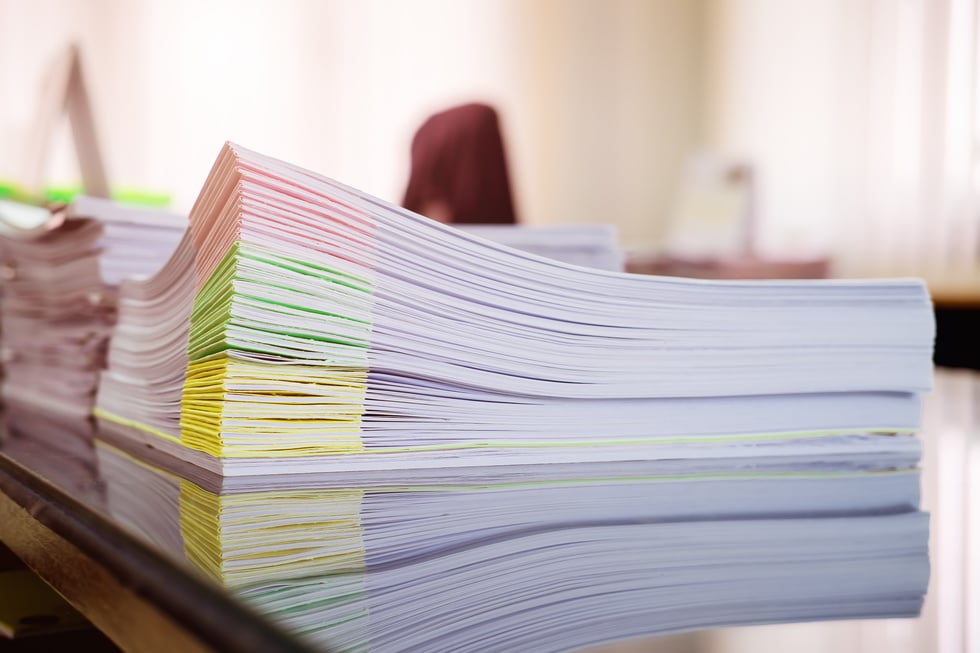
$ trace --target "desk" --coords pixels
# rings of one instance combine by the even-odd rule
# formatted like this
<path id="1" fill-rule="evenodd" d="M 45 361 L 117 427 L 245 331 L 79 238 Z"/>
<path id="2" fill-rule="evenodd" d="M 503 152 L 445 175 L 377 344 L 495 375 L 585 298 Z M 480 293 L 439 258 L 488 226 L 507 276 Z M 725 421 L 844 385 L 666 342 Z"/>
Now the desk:
<path id="1" fill-rule="evenodd" d="M 934 359 L 937 365 L 968 368 L 980 371 L 980 290 L 980 282 L 959 284 L 939 283 L 930 283 L 930 289 L 935 307 L 937 327 Z"/>
<path id="2" fill-rule="evenodd" d="M 6 440 L 0 450 L 0 538 L 26 564 L 68 600 L 96 626 L 126 650 L 151 651 L 258 650 L 273 651 L 302 651 L 303 647 L 222 591 L 119 526 L 106 512 L 104 497 L 93 462 L 58 454 L 25 438 L 16 437 Z"/>
<path id="3" fill-rule="evenodd" d="M 221 490 L 205 479 L 193 486 L 174 472 L 131 460 L 103 445 L 80 447 L 74 442 L 64 454 L 33 437 L 29 430 L 47 428 L 37 421 L 26 432 L 13 428 L 0 449 L 0 539 L 119 644 L 130 650 L 192 651 L 197 650 L 278 651 L 304 650 L 303 642 L 241 597 L 249 593 L 230 557 L 218 560 L 206 545 L 216 529 L 226 529 L 235 512 L 250 504 L 216 500 Z M 980 432 L 980 378 L 969 373 L 939 372 L 937 390 L 928 400 L 924 445 L 924 506 L 933 512 L 933 577 L 923 616 L 919 619 L 828 623 L 722 629 L 608 645 L 602 649 L 607 652 L 718 653 L 837 650 L 851 653 L 887 650 L 898 653 L 976 650 L 980 643 L 975 624 L 980 623 L 979 561 L 975 538 L 980 534 Z M 351 491 L 335 487 L 333 520 L 316 524 L 321 538 L 338 532 Z M 251 579 L 293 578 L 287 565 L 247 570 Z M 173 520 L 174 509 L 198 516 L 193 523 Z M 286 504 L 265 503 L 261 509 L 269 513 Z M 94 435 L 79 427 L 79 443 Z"/>

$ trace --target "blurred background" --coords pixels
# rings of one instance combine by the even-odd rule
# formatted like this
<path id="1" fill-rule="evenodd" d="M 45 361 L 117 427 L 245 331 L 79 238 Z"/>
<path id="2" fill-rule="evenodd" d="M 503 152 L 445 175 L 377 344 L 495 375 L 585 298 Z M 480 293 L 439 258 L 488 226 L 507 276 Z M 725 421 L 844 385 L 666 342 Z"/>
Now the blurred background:
<path id="1" fill-rule="evenodd" d="M 78 43 L 111 186 L 165 197 L 177 211 L 189 208 L 225 139 L 302 165 L 397 203 L 408 179 L 411 136 L 428 115 L 455 104 L 480 100 L 500 112 L 518 213 L 527 224 L 614 222 L 627 251 L 655 254 L 671 242 L 671 230 L 688 214 L 692 161 L 707 157 L 736 161 L 751 173 L 751 250 L 760 257 L 795 260 L 830 257 L 835 276 L 917 274 L 942 284 L 971 284 L 980 278 L 980 172 L 977 168 L 978 114 L 977 0 L 536 0 L 280 0 L 0 0 L 0 181 L 17 184 L 45 73 L 68 43 Z M 46 180 L 55 186 L 77 184 L 78 174 L 66 123 L 54 137 Z"/>
<path id="2" fill-rule="evenodd" d="M 939 309 L 940 333 L 959 333 L 954 345 L 936 345 L 976 364 L 980 301 L 980 0 L 71 0 L 0 0 L 0 188 L 28 184 L 46 81 L 69 45 L 77 43 L 111 189 L 187 212 L 225 140 L 307 167 L 398 204 L 409 179 L 412 137 L 428 116 L 460 103 L 485 102 L 498 110 L 517 213 L 526 225 L 613 223 L 623 247 L 655 272 L 665 259 L 763 261 L 762 273 L 827 262 L 813 269 L 836 276 L 915 275 L 928 279 Z M 944 542 L 934 547 L 933 589 L 922 620 L 779 627 L 684 635 L 661 641 L 658 651 L 749 651 L 764 650 L 912 651 L 973 651 L 979 640 L 977 470 L 980 383 L 974 375 L 940 375 L 946 398 L 933 399 L 927 414 L 924 468 L 936 470 L 924 485 L 924 501 Z M 81 177 L 67 120 L 59 121 L 50 140 L 43 181 L 52 188 L 77 188 Z M 654 650 L 647 643 L 610 650 Z"/>

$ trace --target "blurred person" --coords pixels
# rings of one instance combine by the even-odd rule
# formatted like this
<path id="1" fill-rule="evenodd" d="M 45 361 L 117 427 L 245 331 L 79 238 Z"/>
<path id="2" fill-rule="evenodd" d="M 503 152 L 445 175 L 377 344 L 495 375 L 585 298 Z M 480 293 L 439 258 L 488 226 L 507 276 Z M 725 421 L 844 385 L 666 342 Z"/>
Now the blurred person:
<path id="1" fill-rule="evenodd" d="M 428 118 L 416 132 L 411 146 L 411 174 L 402 204 L 406 208 L 444 223 L 467 224 L 515 224 L 517 220 L 510 186 L 505 152 L 496 110 L 487 104 L 470 103 L 445 110 Z"/>

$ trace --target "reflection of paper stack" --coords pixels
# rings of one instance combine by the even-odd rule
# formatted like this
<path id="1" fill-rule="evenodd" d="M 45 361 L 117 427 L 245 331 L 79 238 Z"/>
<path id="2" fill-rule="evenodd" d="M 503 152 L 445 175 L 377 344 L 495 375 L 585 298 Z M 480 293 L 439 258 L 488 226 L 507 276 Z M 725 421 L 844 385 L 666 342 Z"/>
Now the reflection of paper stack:
<path id="1" fill-rule="evenodd" d="M 99 416 L 132 429 L 132 436 L 227 474 L 647 459 L 664 440 L 740 441 L 914 431 L 918 424 L 918 393 L 930 386 L 932 317 L 925 287 L 917 281 L 718 283 L 662 279 L 584 269 L 534 257 L 410 214 L 302 169 L 229 145 L 223 150 L 192 213 L 190 235 L 157 277 L 123 287 L 123 314 L 99 400 Z"/>
<path id="2" fill-rule="evenodd" d="M 23 401 L 16 396 L 6 395 L 0 425 L 4 433 L 3 454 L 42 478 L 56 479 L 60 489 L 79 499 L 98 505 L 102 505 L 102 491 L 97 471 L 96 451 L 93 443 L 94 421 L 86 414 L 80 414 L 75 406 L 67 405 L 60 401 L 51 401 L 43 406 L 34 401 Z"/>
<path id="3" fill-rule="evenodd" d="M 913 469 L 865 471 L 806 468 L 785 463 L 779 471 L 748 471 L 718 460 L 709 474 L 637 475 L 635 467 L 610 468 L 611 477 L 539 481 L 527 474 L 522 482 L 487 484 L 434 484 L 419 476 L 411 485 L 366 487 L 360 475 L 338 475 L 299 488 L 294 477 L 266 479 L 266 489 L 232 492 L 202 487 L 179 476 L 180 464 L 165 473 L 100 442 L 97 451 L 112 516 L 232 588 L 239 596 L 310 641 L 340 650 L 564 650 L 627 637 L 719 625 L 827 619 L 911 615 L 918 613 L 927 579 L 927 517 L 918 511 L 918 473 Z M 279 479 L 291 487 L 276 490 Z"/>
<path id="4" fill-rule="evenodd" d="M 54 409 L 83 417 L 90 411 L 100 371 L 104 364 L 107 341 L 115 317 L 116 285 L 121 274 L 154 272 L 165 261 L 186 224 L 180 217 L 158 211 L 123 207 L 106 200 L 81 198 L 65 211 L 43 212 L 47 217 L 36 225 L 17 225 L 5 231 L 1 243 L 5 277 L 2 319 L 2 341 L 7 373 L 2 392 L 6 399 L 43 406 L 54 404 Z M 134 239 L 148 244 L 137 252 L 132 249 Z M 156 221 L 152 226 L 143 223 L 146 215 Z"/>
<path id="5" fill-rule="evenodd" d="M 57 401 L 45 406 L 39 406 L 33 402 L 23 402 L 9 396 L 4 404 L 3 424 L 10 438 L 5 447 L 16 447 L 20 458 L 36 463 L 30 467 L 42 475 L 47 468 L 57 470 L 52 476 L 56 478 L 70 478 L 87 486 L 95 486 L 95 453 L 93 447 L 94 422 L 73 410 L 67 410 Z"/>

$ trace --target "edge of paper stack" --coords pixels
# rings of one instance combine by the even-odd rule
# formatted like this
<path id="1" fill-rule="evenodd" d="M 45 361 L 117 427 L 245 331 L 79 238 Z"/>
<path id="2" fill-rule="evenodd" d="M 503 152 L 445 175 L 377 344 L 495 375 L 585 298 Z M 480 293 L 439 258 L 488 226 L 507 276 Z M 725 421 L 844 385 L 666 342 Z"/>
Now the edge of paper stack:
<path id="1" fill-rule="evenodd" d="M 121 284 L 119 317 L 97 403 L 97 414 L 137 438 L 228 474 L 549 462 L 588 462 L 660 457 L 663 446 L 812 442 L 832 449 L 834 439 L 884 440 L 881 434 L 913 434 L 919 425 L 919 393 L 929 388 L 934 327 L 927 290 L 919 280 L 716 282 L 649 277 L 581 268 L 501 246 L 425 219 L 307 171 L 229 144 L 221 152 L 190 215 L 190 227 L 170 261 L 153 278 Z M 884 449 L 901 448 L 902 437 L 888 439 Z"/>
<path id="2" fill-rule="evenodd" d="M 4 377 L 0 392 L 8 414 L 13 410 L 22 416 L 43 413 L 77 429 L 77 423 L 90 417 L 100 375 L 105 366 L 108 343 L 116 320 L 118 287 L 123 278 L 144 276 L 156 272 L 167 261 L 187 227 L 187 218 L 160 210 L 123 206 L 107 200 L 79 196 L 70 206 L 40 207 L 4 202 L 0 246 L 3 276 L 3 296 L 0 317 L 0 342 L 4 363 Z M 65 452 L 75 451 L 86 443 L 53 435 L 48 444 Z M 51 433 L 50 428 L 37 428 L 38 433 Z"/>

